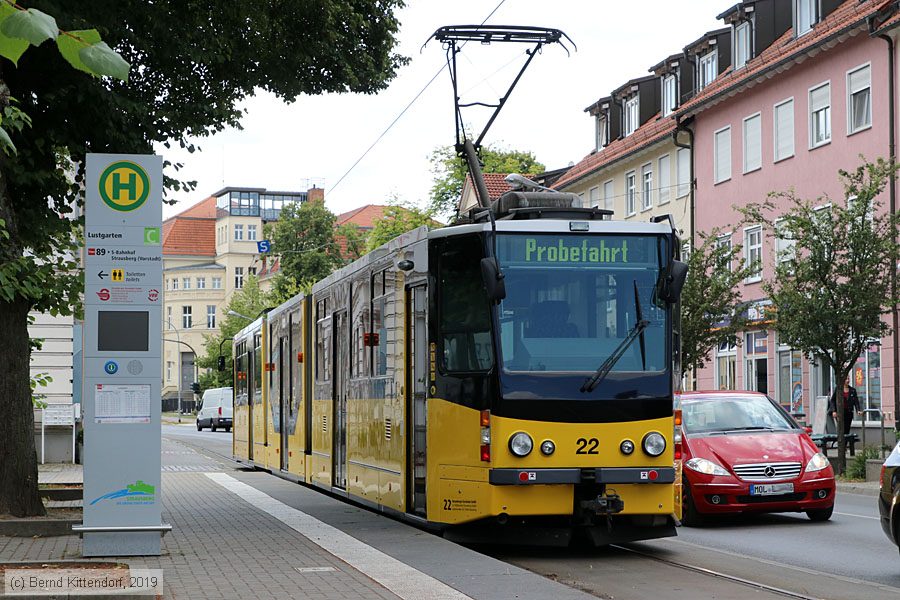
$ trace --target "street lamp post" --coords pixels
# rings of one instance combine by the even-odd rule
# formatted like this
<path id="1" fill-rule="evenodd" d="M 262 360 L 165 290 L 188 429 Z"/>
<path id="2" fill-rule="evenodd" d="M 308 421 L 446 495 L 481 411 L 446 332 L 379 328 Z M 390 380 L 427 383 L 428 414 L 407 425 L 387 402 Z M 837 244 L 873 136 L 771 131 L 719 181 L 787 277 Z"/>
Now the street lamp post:
<path id="1" fill-rule="evenodd" d="M 182 388 L 183 378 L 180 348 L 177 354 L 178 360 L 178 397 L 177 401 L 178 423 L 181 423 L 181 410 Z M 171 319 L 167 319 L 166 321 L 169 328 L 175 331 L 177 343 L 181 345 L 179 330 L 172 325 Z"/>

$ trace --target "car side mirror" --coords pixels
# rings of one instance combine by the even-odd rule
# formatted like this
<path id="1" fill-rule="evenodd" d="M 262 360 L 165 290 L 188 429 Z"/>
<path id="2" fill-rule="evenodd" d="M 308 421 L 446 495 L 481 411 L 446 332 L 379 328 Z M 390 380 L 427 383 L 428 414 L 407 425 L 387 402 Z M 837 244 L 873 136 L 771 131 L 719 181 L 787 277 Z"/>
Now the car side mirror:
<path id="1" fill-rule="evenodd" d="M 487 292 L 488 297 L 492 303 L 498 303 L 506 297 L 504 276 L 499 267 L 495 257 L 481 258 L 481 272 L 484 286 Z"/>
<path id="2" fill-rule="evenodd" d="M 672 304 L 679 300 L 686 278 L 688 270 L 688 265 L 682 261 L 672 260 L 669 264 L 661 278 L 659 284 L 659 298 L 667 303 Z"/>

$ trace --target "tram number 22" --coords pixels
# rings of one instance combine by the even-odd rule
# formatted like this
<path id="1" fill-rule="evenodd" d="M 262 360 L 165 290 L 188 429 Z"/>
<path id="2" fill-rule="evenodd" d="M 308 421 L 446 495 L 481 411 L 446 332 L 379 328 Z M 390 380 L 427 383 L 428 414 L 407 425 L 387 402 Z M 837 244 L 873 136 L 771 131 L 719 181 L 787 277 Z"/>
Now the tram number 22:
<path id="1" fill-rule="evenodd" d="M 443 502 L 443 510 L 447 511 L 451 511 L 452 509 L 452 500 L 450 499 L 444 499 Z"/>
<path id="2" fill-rule="evenodd" d="M 579 446 L 576 450 L 576 454 L 598 454 L 599 439 L 595 438 L 585 439 L 587 438 L 578 438 L 575 443 Z"/>

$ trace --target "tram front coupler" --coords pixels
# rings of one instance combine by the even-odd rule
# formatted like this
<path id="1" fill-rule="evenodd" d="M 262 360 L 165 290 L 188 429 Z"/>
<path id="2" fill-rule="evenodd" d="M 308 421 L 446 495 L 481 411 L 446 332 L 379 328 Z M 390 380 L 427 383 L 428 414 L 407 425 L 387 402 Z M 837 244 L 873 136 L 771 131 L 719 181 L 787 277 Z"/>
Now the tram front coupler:
<path id="1" fill-rule="evenodd" d="M 580 506 L 584 511 L 593 513 L 598 516 L 607 516 L 619 513 L 624 510 L 624 502 L 618 494 L 612 493 L 601 493 L 596 498 L 589 500 L 584 500 L 580 502 Z"/>

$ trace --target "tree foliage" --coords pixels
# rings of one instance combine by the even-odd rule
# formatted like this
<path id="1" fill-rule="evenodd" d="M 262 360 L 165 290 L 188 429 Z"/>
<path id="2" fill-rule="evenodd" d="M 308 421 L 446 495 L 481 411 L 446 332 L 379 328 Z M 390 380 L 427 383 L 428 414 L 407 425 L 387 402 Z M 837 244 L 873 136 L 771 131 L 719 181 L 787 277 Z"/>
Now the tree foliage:
<path id="1" fill-rule="evenodd" d="M 373 229 L 368 234 L 366 240 L 366 250 L 370 251 L 386 243 L 400 235 L 423 225 L 433 228 L 441 226 L 438 222 L 433 219 L 430 210 L 422 210 L 413 204 L 395 201 L 386 207 L 382 216 L 376 220 Z"/>
<path id="2" fill-rule="evenodd" d="M 739 344 L 741 334 L 747 323 L 746 307 L 740 295 L 740 285 L 750 272 L 750 267 L 744 263 L 740 245 L 722 244 L 719 240 L 720 230 L 716 229 L 706 234 L 700 234 L 701 244 L 691 250 L 688 260 L 688 275 L 682 292 L 681 303 L 682 366 L 686 369 L 699 369 L 707 362 L 711 349 L 723 343 Z"/>
<path id="3" fill-rule="evenodd" d="M 765 203 L 748 205 L 743 211 L 746 218 L 793 242 L 793 247 L 779 257 L 773 278 L 764 282 L 764 289 L 771 299 L 774 325 L 780 341 L 818 360 L 833 372 L 838 387 L 848 376 L 856 360 L 872 339 L 879 339 L 891 331 L 885 316 L 897 307 L 898 299 L 893 279 L 900 255 L 897 243 L 900 216 L 885 211 L 879 196 L 898 168 L 893 164 L 879 158 L 875 163 L 864 162 L 852 172 L 839 171 L 845 198 L 836 201 L 826 196 L 812 201 L 798 198 L 793 191 L 774 193 Z M 837 394 L 839 473 L 845 469 L 844 402 L 842 394 Z M 788 207 L 786 211 L 776 212 L 777 205 Z"/>
<path id="4" fill-rule="evenodd" d="M 434 150 L 430 156 L 434 181 L 430 192 L 429 211 L 434 216 L 447 216 L 455 214 L 468 170 L 465 160 L 458 155 L 452 146 L 443 146 Z M 480 152 L 483 173 L 506 173 L 533 174 L 543 172 L 545 168 L 530 151 L 511 150 L 496 146 L 483 146 Z"/>
<path id="5" fill-rule="evenodd" d="M 280 272 L 274 283 L 275 294 L 283 298 L 289 297 L 287 290 L 294 289 L 308 282 L 315 282 L 325 277 L 342 265 L 343 261 L 335 236 L 335 216 L 320 202 L 306 202 L 286 206 L 281 212 L 277 222 L 267 225 L 267 237 L 273 241 L 273 254 L 280 256 Z"/>
<path id="6" fill-rule="evenodd" d="M 33 460 L 32 424 L 27 344 L 27 314 L 31 309 L 61 314 L 77 313 L 83 284 L 74 262 L 80 220 L 70 218 L 82 200 L 86 152 L 152 153 L 154 142 L 175 143 L 194 151 L 188 136 L 203 136 L 240 123 L 242 101 L 262 89 L 290 103 L 300 95 L 333 92 L 373 93 L 385 87 L 406 60 L 394 52 L 399 24 L 394 13 L 403 0 L 325 0 L 306 2 L 213 0 L 205 3 L 177 2 L 163 6 L 130 0 L 83 2 L 35 0 L 27 12 L 37 20 L 22 24 L 28 43 L 37 43 L 39 33 L 59 38 L 58 31 L 78 32 L 95 51 L 84 54 L 62 45 L 41 44 L 19 56 L 16 63 L 0 61 L 0 100 L 4 129 L 19 152 L 13 155 L 0 154 L 0 312 L 0 329 L 7 338 L 0 350 L 0 364 L 6 367 L 0 382 L 0 439 L 0 512 L 41 513 L 34 472 L 24 470 Z M 77 59 L 91 71 L 110 58 L 94 40 L 100 37 L 132 67 L 127 81 L 95 77 L 69 66 Z M 177 172 L 164 180 L 166 190 L 194 189 L 196 183 L 177 180 L 180 164 L 163 163 Z M 0 39 L 0 56 L 16 51 Z M 38 12 L 55 17 L 56 32 Z M 32 119 L 28 127 L 21 114 Z M 2 30 L 10 38 L 9 25 Z"/>
<path id="7" fill-rule="evenodd" d="M 345 245 L 345 260 L 351 262 L 357 259 L 365 253 L 366 249 L 366 232 L 354 223 L 347 223 L 339 225 L 335 228 L 335 235 L 339 238 L 343 238 Z"/>
<path id="8" fill-rule="evenodd" d="M 251 275 L 246 279 L 242 288 L 233 294 L 225 310 L 224 317 L 220 322 L 218 335 L 205 335 L 205 355 L 198 358 L 197 364 L 200 369 L 213 369 L 210 374 L 201 374 L 200 381 L 202 390 L 218 387 L 228 387 L 232 385 L 233 362 L 232 341 L 235 334 L 252 322 L 245 316 L 254 319 L 266 309 L 271 307 L 274 303 L 270 295 L 262 291 L 256 277 Z M 226 369 L 221 372 L 217 370 L 218 357 L 221 349 L 221 354 L 226 360 Z"/>

